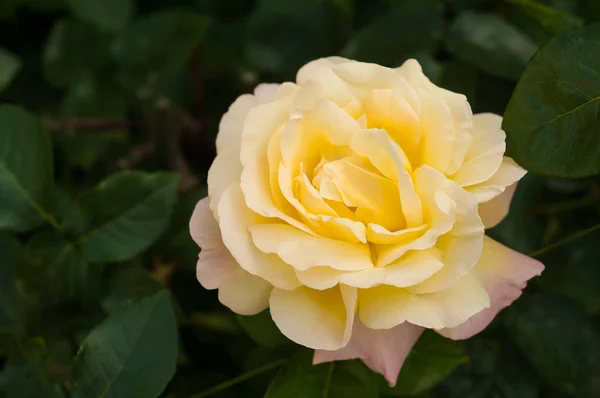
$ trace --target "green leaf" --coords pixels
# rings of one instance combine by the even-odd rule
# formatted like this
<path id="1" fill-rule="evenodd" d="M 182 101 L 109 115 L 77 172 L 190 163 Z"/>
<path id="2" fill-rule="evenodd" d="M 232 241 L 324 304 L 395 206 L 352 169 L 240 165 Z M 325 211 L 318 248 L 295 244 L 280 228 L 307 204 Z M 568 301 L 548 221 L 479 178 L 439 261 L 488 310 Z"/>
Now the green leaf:
<path id="1" fill-rule="evenodd" d="M 528 65 L 513 94 L 503 119 L 503 128 L 507 134 L 507 150 L 520 165 L 529 170 L 540 174 L 572 178 L 589 176 L 600 172 L 600 124 L 597 118 L 600 106 L 600 48 L 597 44 L 597 39 L 600 34 L 600 22 L 558 36 L 542 47 Z"/>
<path id="2" fill-rule="evenodd" d="M 48 135 L 38 120 L 20 108 L 12 106 L 5 105 L 0 107 L 0 204 L 0 229 L 6 229 L 20 231 L 25 231 L 37 226 L 43 219 L 55 225 L 56 223 L 45 209 L 53 186 L 53 173 L 52 154 Z"/>
<path id="3" fill-rule="evenodd" d="M 438 0 L 424 0 L 417 2 L 399 2 L 393 6 L 391 10 L 361 29 L 357 33 L 348 43 L 342 52 L 344 56 L 362 61 L 378 63 L 390 67 L 399 66 L 407 59 L 422 53 L 428 53 L 434 51 L 442 35 L 443 22 L 442 17 L 442 7 Z"/>
<path id="4" fill-rule="evenodd" d="M 161 234 L 168 224 L 174 204 L 177 198 L 178 175 L 166 173 L 158 173 L 152 174 L 134 171 L 126 171 L 112 175 L 102 182 L 85 197 L 84 206 L 94 217 L 91 230 L 82 237 L 79 242 L 86 258 L 92 262 L 111 262 L 128 260 L 148 248 Z"/>
<path id="5" fill-rule="evenodd" d="M 67 19 L 57 20 L 54 25 L 47 40 L 43 53 L 43 64 L 45 77 L 51 84 L 60 87 L 65 87 L 76 83 L 85 78 L 98 73 L 105 65 L 108 58 L 108 48 L 109 38 L 94 28 L 80 21 Z"/>
<path id="6" fill-rule="evenodd" d="M 0 92 L 2 92 L 11 82 L 19 72 L 21 68 L 21 60 L 14 54 L 2 47 L 0 47 Z"/>
<path id="7" fill-rule="evenodd" d="M 125 121 L 127 104 L 125 93 L 113 85 L 105 83 L 99 84 L 89 77 L 84 79 L 71 86 L 61 105 L 61 115 L 70 118 L 77 117 L 82 118 L 105 119 L 120 121 Z M 54 139 L 69 165 L 89 170 L 101 160 L 105 158 L 108 152 L 119 144 L 127 141 L 127 133 L 123 129 L 115 128 L 91 132 L 62 130 L 53 135 Z"/>
<path id="8" fill-rule="evenodd" d="M 482 398 L 486 397 L 519 398 L 539 398 L 539 382 L 534 376 L 521 357 L 509 346 L 503 340 L 484 338 L 481 334 L 466 341 L 466 353 L 470 360 L 461 365 L 437 387 L 433 390 L 432 397 L 441 398 Z"/>
<path id="9" fill-rule="evenodd" d="M 537 1 L 533 0 L 509 0 L 509 2 L 517 6 L 532 19 L 536 21 L 540 26 L 549 31 L 555 33 L 559 33 L 563 31 L 583 26 L 583 20 L 577 17 L 564 13 Z"/>
<path id="10" fill-rule="evenodd" d="M 264 398 L 287 398 L 291 397 L 298 398 L 378 398 L 376 382 L 371 371 L 359 361 L 332 362 L 318 365 L 312 365 L 312 359 L 313 351 L 303 350 L 289 361 L 278 373 L 265 394 Z"/>
<path id="11" fill-rule="evenodd" d="M 22 335 L 25 329 L 26 313 L 27 310 L 25 297 L 23 292 L 19 287 L 19 283 L 15 271 L 15 261 L 19 248 L 19 242 L 14 238 L 6 235 L 0 234 L 0 253 L 2 253 L 0 261 L 0 334 L 7 333 L 16 336 Z"/>
<path id="12" fill-rule="evenodd" d="M 130 20 L 134 12 L 134 7 L 133 0 L 67 0 L 69 6 L 74 15 L 81 19 L 90 23 L 102 30 L 113 32 L 123 30 Z"/>
<path id="13" fill-rule="evenodd" d="M 447 339 L 432 331 L 426 331 L 420 338 L 411 351 L 403 366 L 394 388 L 390 388 L 385 380 L 380 376 L 380 390 L 383 394 L 394 396 L 417 395 L 432 388 L 443 380 L 458 366 L 469 359 L 464 352 L 464 343 Z"/>
<path id="14" fill-rule="evenodd" d="M 266 310 L 256 315 L 248 316 L 237 315 L 238 321 L 251 338 L 259 344 L 268 347 L 275 347 L 288 344 L 289 340 L 283 335 L 273 321 L 269 311 Z"/>
<path id="15" fill-rule="evenodd" d="M 111 313 L 127 307 L 133 302 L 148 296 L 152 296 L 165 288 L 161 282 L 152 276 L 152 274 L 145 269 L 137 266 L 124 266 L 121 264 L 117 264 L 120 270 L 110 277 L 108 291 L 102 302 L 103 307 L 107 312 Z"/>
<path id="16" fill-rule="evenodd" d="M 171 74 L 183 67 L 202 38 L 207 24 L 207 18 L 189 11 L 170 10 L 146 15 L 137 19 L 115 39 L 111 46 L 111 52 L 121 68 L 119 79 L 126 86 L 138 90 L 138 95 L 147 96 L 149 91 L 166 75 Z"/>
<path id="17" fill-rule="evenodd" d="M 64 189 L 57 187 L 54 193 L 54 205 L 55 203 L 54 214 L 56 219 L 65 235 L 74 238 L 78 237 L 86 231 L 88 224 L 88 218 L 80 204 Z"/>
<path id="18" fill-rule="evenodd" d="M 34 237 L 29 241 L 24 251 L 26 261 L 20 271 L 27 285 L 31 287 L 40 305 L 44 308 L 72 299 L 89 300 L 99 295 L 100 287 L 100 268 L 89 263 L 84 257 L 81 251 L 60 235 L 53 233 L 45 233 Z"/>
<path id="19" fill-rule="evenodd" d="M 498 370 L 494 375 L 497 390 L 501 391 L 504 398 L 538 398 L 540 395 L 540 383 L 534 376 L 532 372 L 526 365 L 522 358 L 510 350 L 503 350 L 499 357 Z"/>
<path id="20" fill-rule="evenodd" d="M 0 389 L 7 397 L 14 398 L 64 398 L 65 395 L 59 386 L 51 382 L 44 371 L 42 362 L 37 358 L 29 358 L 23 363 L 10 363 L 4 368 L 3 377 L 0 385 Z"/>
<path id="21" fill-rule="evenodd" d="M 600 367 L 600 335 L 591 323 L 576 306 L 555 296 L 542 294 L 536 294 L 520 299 L 517 305 L 511 307 L 506 318 L 506 328 L 509 335 L 536 370 L 549 385 L 567 394 L 581 398 L 592 397 Z"/>
<path id="22" fill-rule="evenodd" d="M 517 80 L 529 60 L 538 48 L 531 39 L 508 22 L 495 15 L 471 11 L 464 11 L 457 16 L 449 30 L 446 41 L 447 49 L 460 60 L 472 65 L 485 72 L 495 76 L 511 80 Z"/>
<path id="23" fill-rule="evenodd" d="M 168 292 L 162 291 L 111 315 L 108 319 L 91 331 L 82 344 L 73 365 L 72 374 L 72 398 L 158 397 L 175 372 L 178 340 L 176 322 Z"/>
<path id="24" fill-rule="evenodd" d="M 276 72 L 292 78 L 298 68 L 309 61 L 336 53 L 346 40 L 350 22 L 347 14 L 343 12 L 329 0 L 261 0 L 248 19 L 246 54 L 250 62 L 257 68 L 266 72 Z"/>

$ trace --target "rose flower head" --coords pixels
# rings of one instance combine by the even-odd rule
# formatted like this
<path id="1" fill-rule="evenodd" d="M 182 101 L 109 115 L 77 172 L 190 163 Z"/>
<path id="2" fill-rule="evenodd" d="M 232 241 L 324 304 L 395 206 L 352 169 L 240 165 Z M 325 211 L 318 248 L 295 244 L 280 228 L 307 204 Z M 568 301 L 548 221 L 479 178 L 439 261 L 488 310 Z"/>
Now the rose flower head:
<path id="1" fill-rule="evenodd" d="M 505 134 L 501 128 L 501 117 L 493 114 L 473 114 L 465 96 L 437 87 L 424 75 L 418 62 L 412 59 L 395 69 L 334 57 L 312 61 L 299 70 L 295 83 L 263 84 L 236 100 L 222 119 L 216 141 L 217 155 L 208 174 L 209 196 L 198 203 L 190 222 L 191 235 L 201 248 L 196 277 L 206 289 L 218 289 L 219 300 L 236 313 L 250 315 L 269 309 L 274 322 L 285 336 L 299 344 L 315 349 L 314 362 L 359 358 L 394 385 L 407 354 L 426 327 L 452 339 L 465 339 L 483 330 L 499 311 L 519 297 L 528 280 L 542 272 L 544 265 L 485 236 L 485 229 L 496 225 L 506 214 L 517 182 L 527 172 L 505 155 Z"/>

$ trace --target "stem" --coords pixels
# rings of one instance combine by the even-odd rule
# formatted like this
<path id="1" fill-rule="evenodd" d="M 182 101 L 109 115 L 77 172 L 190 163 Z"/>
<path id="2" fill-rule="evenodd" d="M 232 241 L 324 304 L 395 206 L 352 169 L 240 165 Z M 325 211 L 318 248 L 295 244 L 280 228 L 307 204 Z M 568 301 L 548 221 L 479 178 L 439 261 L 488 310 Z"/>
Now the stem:
<path id="1" fill-rule="evenodd" d="M 235 385 L 245 381 L 263 373 L 281 366 L 287 362 L 287 359 L 280 359 L 270 363 L 229 380 L 210 388 L 189 398 L 204 398 L 227 389 Z"/>
<path id="2" fill-rule="evenodd" d="M 537 257 L 550 251 L 556 248 L 564 245 L 596 231 L 600 229 L 600 223 L 593 226 L 578 232 L 572 235 L 541 248 L 529 254 L 530 257 Z"/>

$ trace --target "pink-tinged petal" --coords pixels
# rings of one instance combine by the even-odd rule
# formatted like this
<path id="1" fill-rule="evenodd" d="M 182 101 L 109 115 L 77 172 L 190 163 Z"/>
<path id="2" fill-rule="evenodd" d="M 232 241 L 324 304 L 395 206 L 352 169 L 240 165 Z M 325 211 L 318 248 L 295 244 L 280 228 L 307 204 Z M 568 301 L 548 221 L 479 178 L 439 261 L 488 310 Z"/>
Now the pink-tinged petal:
<path id="1" fill-rule="evenodd" d="M 400 371 L 407 356 L 424 329 L 418 326 L 405 322 L 391 329 L 383 330 L 368 329 L 357 317 L 354 323 L 351 339 L 345 347 L 334 351 L 316 350 L 313 359 L 313 364 L 315 364 L 339 360 L 360 359 L 372 370 L 383 375 L 391 387 L 395 386 Z"/>
<path id="2" fill-rule="evenodd" d="M 209 198 L 207 197 L 198 202 L 196 206 L 189 224 L 191 236 L 194 240 L 201 248 L 196 270 L 198 279 L 202 286 L 207 289 L 218 289 L 226 279 L 239 267 L 237 263 L 223 244 L 219 227 L 212 213 L 209 208 Z"/>
<path id="3" fill-rule="evenodd" d="M 487 202 L 481 203 L 479 206 L 479 215 L 486 229 L 492 228 L 501 222 L 506 216 L 509 210 L 511 201 L 516 189 L 517 183 L 515 183 L 506 188 L 504 192 Z"/>
<path id="4" fill-rule="evenodd" d="M 238 314 L 247 315 L 252 315 L 260 312 L 267 308 L 270 294 L 273 287 L 263 279 L 252 275 L 242 269 L 232 256 L 223 243 L 219 227 L 209 207 L 209 198 L 204 198 L 197 203 L 190 222 L 190 232 L 193 239 L 201 248 L 197 265 L 197 278 L 203 287 L 207 289 L 219 289 L 218 295 L 220 302 Z"/>
<path id="5" fill-rule="evenodd" d="M 437 332 L 444 336 L 456 340 L 467 339 L 485 329 L 502 309 L 508 306 L 520 296 L 528 280 L 541 274 L 544 268 L 543 264 L 534 259 L 510 249 L 486 236 L 484 240 L 484 246 L 481 258 L 474 268 L 474 274 L 487 290 L 490 297 L 491 307 L 479 312 L 464 323 L 454 328 L 441 329 Z"/>

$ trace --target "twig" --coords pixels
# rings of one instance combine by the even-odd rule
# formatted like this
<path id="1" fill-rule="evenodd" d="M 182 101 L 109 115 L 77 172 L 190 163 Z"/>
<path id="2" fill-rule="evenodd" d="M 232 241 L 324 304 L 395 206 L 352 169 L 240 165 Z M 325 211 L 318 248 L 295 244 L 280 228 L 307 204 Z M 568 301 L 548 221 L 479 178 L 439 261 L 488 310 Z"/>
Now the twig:
<path id="1" fill-rule="evenodd" d="M 569 243 L 591 233 L 596 232 L 594 231 L 600 230 L 600 223 L 593 226 L 578 232 L 574 234 L 560 240 L 534 251 L 529 254 L 530 257 L 537 257 L 550 251 L 554 249 Z"/>
<path id="2" fill-rule="evenodd" d="M 151 155 L 155 153 L 156 149 L 155 144 L 151 142 L 147 142 L 139 145 L 133 146 L 130 150 L 127 155 L 117 160 L 117 165 L 119 168 L 124 170 L 133 168 L 146 158 Z"/>
<path id="3" fill-rule="evenodd" d="M 179 187 L 180 192 L 187 192 L 198 184 L 198 180 L 193 174 L 181 150 L 181 134 L 184 121 L 180 118 L 182 110 L 176 109 L 175 112 L 167 112 L 167 127 L 165 136 L 166 144 L 166 156 L 169 168 L 176 171 L 181 175 L 181 179 Z"/>
<path id="4" fill-rule="evenodd" d="M 78 130 L 95 131 L 103 131 L 122 128 L 130 128 L 134 124 L 126 120 L 118 119 L 90 118 L 62 118 L 58 119 L 48 118 L 43 118 L 42 121 L 45 127 L 51 130 L 66 131 L 70 132 Z"/>
<path id="5" fill-rule="evenodd" d="M 227 389 L 235 385 L 245 381 L 263 373 L 281 366 L 287 362 L 287 359 L 280 359 L 275 361 L 231 379 L 190 397 L 191 398 L 204 398 L 222 391 Z"/>

